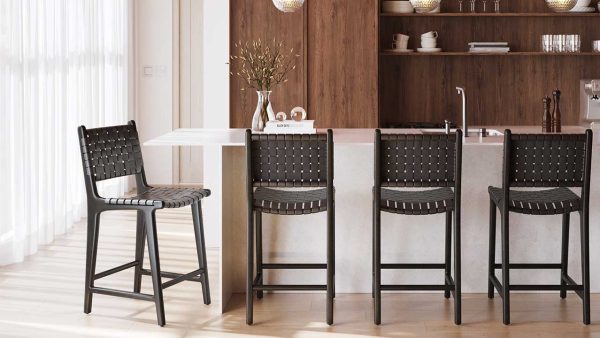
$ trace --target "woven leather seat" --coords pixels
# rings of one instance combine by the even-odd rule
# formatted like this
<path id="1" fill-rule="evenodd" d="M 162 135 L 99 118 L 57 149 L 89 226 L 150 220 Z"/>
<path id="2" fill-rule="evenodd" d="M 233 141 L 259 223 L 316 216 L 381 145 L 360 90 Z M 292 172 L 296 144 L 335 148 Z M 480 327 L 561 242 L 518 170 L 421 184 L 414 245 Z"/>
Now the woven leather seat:
<path id="1" fill-rule="evenodd" d="M 381 210 L 393 213 L 411 215 L 422 215 L 442 213 L 454 210 L 454 192 L 449 188 L 440 188 L 438 189 L 419 191 L 402 191 L 387 189 L 381 189 Z"/>
<path id="2" fill-rule="evenodd" d="M 260 187 L 255 190 L 254 197 L 254 206 L 255 210 L 267 213 L 289 215 L 308 214 L 322 212 L 327 210 L 327 191 L 325 188 L 321 189 L 316 189 L 299 191 L 279 190 Z"/>
<path id="3" fill-rule="evenodd" d="M 568 188 L 561 187 L 553 189 L 537 191 L 525 191 L 511 190 L 509 194 L 509 210 L 513 212 L 525 214 L 550 215 L 569 213 L 580 210 L 580 198 Z M 503 207 L 503 189 L 489 186 L 489 195 L 501 210 Z"/>
<path id="4" fill-rule="evenodd" d="M 201 200 L 202 198 L 210 196 L 210 190 L 206 189 L 182 188 L 152 187 L 142 193 L 136 196 L 124 198 L 104 198 L 106 204 L 115 205 L 133 205 L 156 206 L 160 208 L 178 208 L 190 205 Z"/>

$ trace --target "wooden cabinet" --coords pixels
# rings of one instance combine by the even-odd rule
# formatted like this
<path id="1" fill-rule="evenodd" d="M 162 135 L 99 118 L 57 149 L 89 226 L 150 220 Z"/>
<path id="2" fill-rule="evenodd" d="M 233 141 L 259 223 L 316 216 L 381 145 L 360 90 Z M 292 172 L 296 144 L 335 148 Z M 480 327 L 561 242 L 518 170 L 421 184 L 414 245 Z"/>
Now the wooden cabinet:
<path id="1" fill-rule="evenodd" d="M 599 13 L 551 13 L 542 0 L 502 0 L 500 14 L 490 13 L 494 2 L 488 1 L 488 13 L 458 13 L 458 0 L 442 0 L 442 14 L 381 14 L 381 0 L 306 0 L 303 10 L 292 14 L 281 13 L 275 9 L 270 0 L 231 0 L 231 31 L 232 51 L 234 42 L 278 38 L 302 53 L 297 70 L 286 84 L 275 89 L 273 97 L 274 110 L 288 112 L 295 104 L 307 108 L 310 119 L 315 119 L 318 127 L 359 128 L 388 127 L 408 122 L 442 122 L 446 119 L 459 123 L 461 101 L 455 90 L 456 86 L 465 87 L 468 96 L 469 124 L 474 125 L 537 125 L 541 123 L 542 98 L 559 87 L 563 94 L 563 124 L 577 124 L 579 117 L 579 79 L 600 77 L 600 55 L 591 51 L 592 40 L 600 39 L 597 28 Z M 417 54 L 399 55 L 385 52 L 391 45 L 393 33 L 410 34 L 409 48 L 418 48 L 420 34 L 432 30 L 440 32 L 439 44 L 444 53 L 432 55 Z M 255 92 L 240 94 L 240 80 L 231 78 L 231 127 L 249 127 L 256 102 Z M 546 54 L 541 52 L 541 34 L 581 34 L 581 54 Z M 468 43 L 474 41 L 504 41 L 510 43 L 511 54 L 476 55 L 468 53 Z M 466 9 L 469 0 L 463 0 Z"/>
<path id="2" fill-rule="evenodd" d="M 307 108 L 310 118 L 315 120 L 318 128 L 372 128 L 378 125 L 377 76 L 378 41 L 377 26 L 379 12 L 375 0 L 306 0 L 303 10 L 290 14 L 278 12 L 269 0 L 231 0 L 231 51 L 235 51 L 233 44 L 238 41 L 250 41 L 260 38 L 264 40 L 276 38 L 299 51 L 302 56 L 298 61 L 299 66 L 286 84 L 275 89 L 273 97 L 274 110 L 289 112 L 296 104 Z M 255 93 L 240 93 L 240 80 L 232 76 L 230 98 L 231 102 L 230 115 L 230 127 L 249 127 L 256 102 Z"/>
<path id="3" fill-rule="evenodd" d="M 431 122 L 440 123 L 447 119 L 460 124 L 461 101 L 455 86 L 465 87 L 468 97 L 469 125 L 541 125 L 542 99 L 556 88 L 562 90 L 563 124 L 577 124 L 579 119 L 579 79 L 600 77 L 600 54 L 592 53 L 592 40 L 600 39 L 600 34 L 596 28 L 600 18 L 599 13 L 553 13 L 548 10 L 543 0 L 501 0 L 501 13 L 489 13 L 494 3 L 488 0 L 488 13 L 458 13 L 458 1 L 443 1 L 442 14 L 381 14 L 379 19 L 380 65 L 379 77 L 380 81 L 380 124 L 383 128 L 410 122 Z M 409 54 L 401 55 L 385 52 L 391 45 L 392 35 L 397 32 L 410 35 L 409 49 L 417 49 L 420 35 L 428 31 L 439 31 L 438 45 L 444 52 L 437 54 Z M 581 38 L 581 53 L 563 54 L 541 53 L 541 34 L 579 34 Z M 475 41 L 507 41 L 511 48 L 511 54 L 468 54 L 468 43 Z M 468 8 L 469 1 L 463 0 L 463 7 Z"/>

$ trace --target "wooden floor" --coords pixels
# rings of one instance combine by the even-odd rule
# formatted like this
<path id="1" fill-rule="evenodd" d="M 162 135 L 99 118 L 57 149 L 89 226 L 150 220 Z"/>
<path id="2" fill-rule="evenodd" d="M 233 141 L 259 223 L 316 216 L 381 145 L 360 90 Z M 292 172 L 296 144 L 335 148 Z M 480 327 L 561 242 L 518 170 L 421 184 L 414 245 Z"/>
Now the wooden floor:
<path id="1" fill-rule="evenodd" d="M 92 315 L 82 313 L 85 241 L 85 227 L 79 224 L 68 234 L 46 247 L 23 263 L 0 268 L 0 337 L 293 337 L 330 337 L 341 338 L 377 336 L 398 337 L 600 337 L 600 325 L 584 326 L 581 322 L 581 303 L 577 296 L 570 294 L 567 300 L 561 300 L 557 294 L 515 294 L 512 299 L 512 316 L 514 324 L 508 327 L 501 324 L 501 299 L 489 300 L 483 294 L 463 295 L 463 326 L 452 325 L 453 311 L 452 302 L 444 299 L 442 294 L 385 294 L 383 300 L 383 325 L 375 326 L 372 322 L 372 302 L 369 294 L 337 295 L 335 306 L 335 325 L 330 327 L 325 324 L 325 296 L 321 294 L 270 294 L 260 301 L 255 301 L 255 326 L 245 326 L 244 296 L 236 295 L 230 304 L 230 309 L 224 316 L 219 313 L 220 304 L 202 305 L 201 285 L 194 283 L 179 284 L 165 291 L 167 327 L 157 327 L 154 306 L 149 302 L 95 295 Z M 181 211 L 164 211 L 158 214 L 161 262 L 165 270 L 187 272 L 196 268 L 190 209 Z M 133 215 L 118 212 L 104 216 L 101 231 L 98 265 L 98 271 L 132 260 L 134 249 L 134 230 Z M 131 290 L 133 272 L 126 271 L 99 281 L 97 285 Z M 212 248 L 209 253 L 212 292 L 216 296 L 218 271 L 217 250 Z M 600 295 L 594 295 L 592 302 L 592 321 L 600 324 Z M 143 292 L 152 293 L 149 277 L 144 277 Z"/>

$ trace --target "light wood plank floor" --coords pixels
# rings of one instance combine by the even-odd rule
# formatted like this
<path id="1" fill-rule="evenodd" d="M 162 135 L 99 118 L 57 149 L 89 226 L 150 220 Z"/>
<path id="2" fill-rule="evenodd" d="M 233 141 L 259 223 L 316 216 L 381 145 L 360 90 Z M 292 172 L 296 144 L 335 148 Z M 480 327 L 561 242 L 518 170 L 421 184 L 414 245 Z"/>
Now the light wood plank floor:
<path id="1" fill-rule="evenodd" d="M 329 328 L 324 322 L 325 298 L 323 294 L 272 294 L 257 302 L 255 308 L 255 326 L 245 326 L 244 296 L 236 295 L 230 305 L 230 311 L 224 315 L 219 314 L 219 304 L 203 306 L 200 285 L 195 283 L 180 284 L 165 291 L 167 326 L 160 329 L 156 324 L 154 305 L 149 302 L 95 295 L 92 315 L 82 313 L 85 241 L 85 225 L 79 224 L 73 230 L 22 263 L 0 268 L 0 337 L 270 337 L 330 337 L 341 338 L 377 336 L 400 337 L 600 337 L 600 325 L 595 324 L 587 327 L 581 324 L 581 303 L 575 295 L 570 294 L 567 300 L 561 300 L 557 294 L 515 294 L 512 299 L 514 324 L 507 328 L 501 324 L 501 302 L 499 298 L 491 301 L 483 294 L 464 295 L 463 325 L 459 327 L 452 325 L 453 302 L 445 300 L 441 294 L 386 294 L 383 301 L 383 325 L 378 327 L 372 324 L 372 304 L 370 295 L 337 295 L 335 307 L 335 325 Z M 196 264 L 189 208 L 179 211 L 163 211 L 158 214 L 161 261 L 165 270 L 186 272 L 195 269 Z M 98 264 L 98 271 L 132 260 L 134 249 L 134 214 L 117 212 L 104 216 L 101 231 Z M 98 285 L 131 290 L 133 271 L 126 271 L 99 281 Z M 216 296 L 218 271 L 217 250 L 212 248 L 209 253 L 212 293 Z M 600 324 L 600 295 L 593 295 L 592 322 Z M 143 292 L 152 293 L 149 277 L 144 277 Z"/>

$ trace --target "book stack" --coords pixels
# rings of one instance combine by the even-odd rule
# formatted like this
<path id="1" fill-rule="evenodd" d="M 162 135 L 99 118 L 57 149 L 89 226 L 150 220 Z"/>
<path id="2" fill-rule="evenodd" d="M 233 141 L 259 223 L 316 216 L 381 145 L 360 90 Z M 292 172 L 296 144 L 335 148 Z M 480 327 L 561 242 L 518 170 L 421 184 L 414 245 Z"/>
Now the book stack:
<path id="1" fill-rule="evenodd" d="M 284 121 L 268 121 L 264 129 L 264 133 L 275 134 L 316 134 L 316 128 L 314 128 L 314 120 L 305 120 L 299 121 L 288 120 Z"/>
<path id="2" fill-rule="evenodd" d="M 510 48 L 507 42 L 472 42 L 468 44 L 470 48 L 468 52 L 475 53 L 506 53 L 510 52 Z"/>

